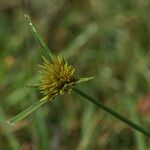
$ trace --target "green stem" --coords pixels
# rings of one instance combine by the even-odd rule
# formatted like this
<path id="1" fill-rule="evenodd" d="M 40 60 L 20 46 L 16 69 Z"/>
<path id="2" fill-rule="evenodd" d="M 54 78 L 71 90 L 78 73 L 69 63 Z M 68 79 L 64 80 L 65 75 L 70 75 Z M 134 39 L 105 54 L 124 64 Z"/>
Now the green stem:
<path id="1" fill-rule="evenodd" d="M 79 89 L 73 87 L 72 89 L 80 95 L 84 97 L 85 98 L 98 106 L 112 115 L 125 123 L 131 127 L 137 130 L 147 136 L 150 137 L 150 132 L 147 131 L 140 126 L 136 124 L 130 120 L 124 117 L 115 111 L 101 103 L 90 96 L 84 92 Z"/>

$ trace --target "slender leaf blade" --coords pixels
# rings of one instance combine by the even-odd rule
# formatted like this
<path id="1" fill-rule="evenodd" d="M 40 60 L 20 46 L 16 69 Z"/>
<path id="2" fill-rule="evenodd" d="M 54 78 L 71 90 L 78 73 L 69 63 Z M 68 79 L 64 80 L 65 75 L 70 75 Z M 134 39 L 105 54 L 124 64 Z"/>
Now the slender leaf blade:
<path id="1" fill-rule="evenodd" d="M 48 101 L 43 101 L 45 100 L 41 101 L 42 100 L 38 101 L 34 103 L 23 111 L 21 112 L 17 115 L 8 121 L 7 122 L 7 123 L 14 124 L 22 120 L 23 119 L 35 110 L 42 105 Z"/>
<path id="2" fill-rule="evenodd" d="M 26 14 L 25 17 L 26 18 L 29 25 L 29 27 L 30 27 L 34 37 L 40 44 L 44 51 L 43 52 L 45 57 L 50 56 L 50 58 L 52 58 L 52 54 L 50 50 L 47 45 L 46 45 L 44 41 L 41 37 L 37 31 L 30 18 L 29 15 Z"/>
<path id="3" fill-rule="evenodd" d="M 96 78 L 94 77 L 86 77 L 84 78 L 79 78 L 76 82 L 76 84 L 83 82 L 85 82 L 89 80 Z"/>

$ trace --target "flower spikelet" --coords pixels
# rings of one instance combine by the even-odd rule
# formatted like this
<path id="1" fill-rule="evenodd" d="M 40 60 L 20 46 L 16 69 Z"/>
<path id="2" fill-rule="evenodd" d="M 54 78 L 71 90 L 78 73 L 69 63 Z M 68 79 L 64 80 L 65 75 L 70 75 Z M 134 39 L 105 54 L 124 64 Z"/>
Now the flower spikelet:
<path id="1" fill-rule="evenodd" d="M 71 85 L 74 85 L 76 81 L 74 77 L 74 73 L 75 69 L 65 61 L 62 57 L 63 56 L 57 56 L 53 55 L 51 63 L 44 57 L 43 58 L 43 63 L 44 64 L 40 65 L 41 71 L 40 69 L 41 80 L 39 86 L 40 91 L 42 92 L 44 96 L 42 99 L 43 100 L 49 100 L 53 99 L 56 95 L 60 94 L 63 95 L 65 91 L 68 92 L 72 91 L 71 90 Z"/>

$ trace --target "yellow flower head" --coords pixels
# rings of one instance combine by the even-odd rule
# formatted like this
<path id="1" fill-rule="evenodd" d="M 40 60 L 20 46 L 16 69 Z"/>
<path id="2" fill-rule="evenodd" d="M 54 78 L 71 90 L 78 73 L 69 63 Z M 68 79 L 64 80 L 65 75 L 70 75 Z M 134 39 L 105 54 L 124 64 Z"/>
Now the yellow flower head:
<path id="1" fill-rule="evenodd" d="M 63 56 L 54 56 L 53 55 L 52 60 L 51 64 L 45 57 L 43 57 L 43 61 L 44 61 L 42 65 L 40 65 L 41 71 L 40 69 L 41 79 L 39 86 L 40 90 L 44 95 L 45 96 L 41 99 L 44 100 L 49 100 L 53 99 L 56 95 L 60 94 L 63 95 L 65 91 L 68 92 L 72 91 L 71 90 L 71 85 L 73 85 L 76 83 L 76 79 L 74 77 L 74 73 L 75 69 L 70 65 L 68 65 L 66 61 L 61 57 Z"/>

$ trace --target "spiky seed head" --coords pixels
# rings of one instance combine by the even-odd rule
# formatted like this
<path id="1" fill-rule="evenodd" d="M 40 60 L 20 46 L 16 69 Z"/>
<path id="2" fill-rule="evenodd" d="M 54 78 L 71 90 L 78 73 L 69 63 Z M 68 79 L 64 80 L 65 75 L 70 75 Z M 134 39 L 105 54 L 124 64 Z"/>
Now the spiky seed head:
<path id="1" fill-rule="evenodd" d="M 43 63 L 44 64 L 40 65 L 41 70 L 40 71 L 40 77 L 41 75 L 40 81 L 39 88 L 41 92 L 42 92 L 44 96 L 42 99 L 43 100 L 49 100 L 53 99 L 56 95 L 60 94 L 63 95 L 65 91 L 68 92 L 72 91 L 71 90 L 71 85 L 74 85 L 76 81 L 76 80 L 74 77 L 74 73 L 75 69 L 70 65 L 69 66 L 65 60 L 64 60 L 62 56 L 55 56 L 55 54 L 52 58 L 52 62 L 50 63 L 44 56 L 43 59 Z"/>

